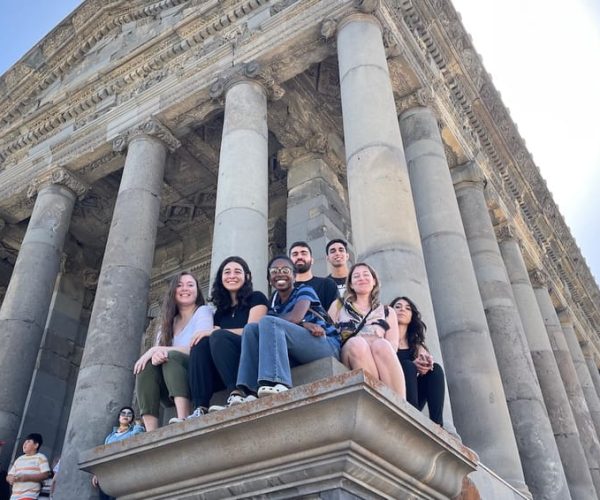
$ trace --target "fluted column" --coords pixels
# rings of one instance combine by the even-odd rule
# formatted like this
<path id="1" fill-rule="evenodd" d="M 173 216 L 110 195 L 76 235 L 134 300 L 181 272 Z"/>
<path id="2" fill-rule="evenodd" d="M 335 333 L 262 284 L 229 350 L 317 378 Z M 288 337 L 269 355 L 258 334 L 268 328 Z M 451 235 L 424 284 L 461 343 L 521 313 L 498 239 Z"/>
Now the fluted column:
<path id="1" fill-rule="evenodd" d="M 588 342 L 581 345 L 582 350 L 589 372 L 594 386 L 597 394 L 600 399 L 600 373 L 594 359 L 592 349 Z"/>
<path id="2" fill-rule="evenodd" d="M 247 261 L 252 272 L 255 289 L 267 292 L 266 271 L 268 260 L 268 153 L 267 96 L 264 87 L 255 80 L 241 79 L 230 84 L 225 93 L 225 107 L 223 131 L 220 156 L 211 263 L 211 280 L 215 275 L 218 267 L 225 258 L 231 255 L 240 255 Z"/>
<path id="3" fill-rule="evenodd" d="M 127 155 L 111 223 L 82 360 L 71 409 L 61 460 L 61 469 L 55 498 L 65 500 L 76 498 L 88 498 L 91 492 L 89 475 L 78 470 L 78 453 L 103 443 L 118 410 L 121 406 L 131 403 L 134 383 L 133 365 L 140 353 L 140 343 L 145 324 L 148 291 L 153 259 L 165 162 L 167 150 L 176 148 L 180 143 L 158 121 L 150 120 L 130 133 L 115 140 L 115 147 L 120 149 L 128 146 Z"/>
<path id="4" fill-rule="evenodd" d="M 436 117 L 430 107 L 418 106 L 403 112 L 399 119 L 425 261 L 443 354 L 446 361 L 446 371 L 456 427 L 465 444 L 472 448 L 480 455 L 481 461 L 518 489 L 527 491 L 504 392 L 468 247 Z"/>
<path id="5" fill-rule="evenodd" d="M 63 246 L 67 234 L 76 197 L 85 193 L 86 187 L 65 169 L 59 168 L 46 173 L 31 186 L 30 195 L 37 195 L 34 207 L 0 311 L 0 438 L 7 442 L 2 448 L 0 465 L 7 466 L 15 443 L 48 314 L 54 287 L 59 270 Z"/>
<path id="6" fill-rule="evenodd" d="M 507 402 L 527 484 L 534 498 L 563 500 L 571 497 L 559 454 L 523 328 L 489 214 L 484 194 L 485 178 L 479 167 L 472 161 L 451 171 L 466 236 L 503 384 Z"/>
<path id="7" fill-rule="evenodd" d="M 500 249 L 512 287 L 515 300 L 524 329 L 542 393 L 560 455 L 572 498 L 579 500 L 595 498 L 596 493 L 583 448 L 579 439 L 579 435 L 564 385 L 561 378 L 544 323 L 519 245 L 512 229 L 508 226 L 503 226 L 498 232 Z"/>
<path id="8" fill-rule="evenodd" d="M 338 27 L 337 43 L 347 169 L 348 190 L 353 239 L 358 261 L 367 261 L 376 269 L 380 277 L 383 298 L 386 302 L 399 295 L 409 296 L 418 306 L 427 325 L 427 343 L 437 361 L 443 364 L 412 195 L 399 127 L 395 111 L 395 105 L 382 38 L 381 26 L 376 18 L 367 14 L 357 13 L 343 19 Z M 450 407 L 447 399 L 444 411 L 444 427 L 453 429 Z"/>
<path id="9" fill-rule="evenodd" d="M 579 431 L 579 437 L 585 453 L 589 469 L 597 492 L 600 492 L 600 445 L 594 426 L 571 356 L 563 331 L 547 287 L 547 278 L 541 270 L 534 270 L 530 275 L 536 297 L 546 328 L 563 383 L 566 390 L 576 424 Z"/>
<path id="10" fill-rule="evenodd" d="M 597 436 L 600 434 L 600 400 L 596 392 L 591 376 L 589 372 L 580 346 L 575 332 L 572 315 L 568 310 L 564 309 L 558 315 L 565 339 L 569 349 L 578 380 L 580 384 Z"/>

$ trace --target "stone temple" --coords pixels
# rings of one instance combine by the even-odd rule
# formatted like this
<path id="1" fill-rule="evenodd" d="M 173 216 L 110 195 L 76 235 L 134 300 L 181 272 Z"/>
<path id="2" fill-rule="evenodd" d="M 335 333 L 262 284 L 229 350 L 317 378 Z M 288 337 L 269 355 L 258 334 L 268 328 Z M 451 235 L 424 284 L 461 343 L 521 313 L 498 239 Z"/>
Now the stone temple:
<path id="1" fill-rule="evenodd" d="M 48 457 L 62 456 L 56 499 L 93 498 L 89 472 L 95 473 L 110 495 L 128 499 L 173 498 L 465 498 L 592 499 L 600 492 L 600 291 L 450 0 L 86 0 L 0 78 L 0 412 L 1 466 L 5 470 L 26 433 L 42 432 Z M 193 270 L 206 289 L 221 259 L 234 253 L 248 260 L 258 288 L 267 293 L 266 261 L 293 240 L 307 240 L 314 249 L 317 276 L 326 274 L 325 243 L 336 236 L 349 239 L 355 261 L 368 261 L 380 273 L 384 301 L 405 294 L 418 303 L 428 327 L 428 346 L 446 371 L 448 388 L 443 430 L 363 372 L 348 372 L 333 359 L 298 368 L 293 391 L 102 447 L 117 408 L 133 401 L 133 364 L 141 352 L 145 329 L 158 313 L 167 278 L 181 270 Z"/>

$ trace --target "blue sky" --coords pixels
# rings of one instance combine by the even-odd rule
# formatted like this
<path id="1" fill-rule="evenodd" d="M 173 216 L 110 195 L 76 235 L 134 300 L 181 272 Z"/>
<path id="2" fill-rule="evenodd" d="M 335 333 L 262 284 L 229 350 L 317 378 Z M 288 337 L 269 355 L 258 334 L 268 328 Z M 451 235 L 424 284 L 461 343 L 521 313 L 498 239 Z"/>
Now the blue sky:
<path id="1" fill-rule="evenodd" d="M 558 0 L 453 0 L 485 65 L 528 146 L 594 275 L 600 277 L 600 84 L 600 2 L 596 0 L 572 0 L 566 4 Z M 0 74 L 4 72 L 80 4 L 80 0 L 0 0 Z"/>

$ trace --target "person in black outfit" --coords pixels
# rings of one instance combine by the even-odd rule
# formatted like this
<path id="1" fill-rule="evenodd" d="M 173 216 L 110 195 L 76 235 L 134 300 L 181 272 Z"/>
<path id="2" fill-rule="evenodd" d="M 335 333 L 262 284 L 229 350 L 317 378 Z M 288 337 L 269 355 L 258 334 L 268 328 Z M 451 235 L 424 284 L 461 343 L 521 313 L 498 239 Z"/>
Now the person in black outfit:
<path id="1" fill-rule="evenodd" d="M 203 338 L 191 348 L 188 372 L 192 400 L 195 410 L 188 418 L 198 417 L 209 411 L 224 410 L 225 406 L 214 405 L 208 408 L 213 393 L 225 388 L 231 393 L 226 405 L 239 404 L 243 398 L 235 392 L 241 348 L 241 335 L 246 324 L 258 322 L 266 313 L 268 308 L 268 300 L 264 294 L 258 291 L 253 291 L 251 272 L 245 260 L 235 255 L 225 259 L 219 267 L 213 283 L 211 300 L 216 307 L 214 318 L 214 329 L 210 335 Z"/>
<path id="2" fill-rule="evenodd" d="M 330 306 L 339 296 L 336 284 L 331 278 L 314 277 L 311 270 L 313 260 L 312 251 L 308 243 L 301 241 L 293 243 L 290 247 L 289 252 L 289 256 L 295 267 L 296 273 L 296 277 L 295 286 L 302 284 L 311 286 L 316 292 L 323 307 L 328 310 Z"/>
<path id="3" fill-rule="evenodd" d="M 343 297 L 346 290 L 346 282 L 349 274 L 348 259 L 349 261 L 348 245 L 346 241 L 342 239 L 331 239 L 326 246 L 326 258 L 332 271 L 328 276 L 330 278 L 335 282 L 338 289 L 339 296 Z"/>
<path id="4" fill-rule="evenodd" d="M 406 386 L 406 400 L 421 411 L 427 402 L 430 419 L 443 427 L 443 411 L 445 392 L 445 382 L 443 369 L 438 363 L 434 363 L 433 358 L 425 346 L 424 337 L 426 327 L 415 304 L 408 297 L 397 297 L 389 304 L 396 312 L 400 338 L 397 355 L 404 371 Z"/>

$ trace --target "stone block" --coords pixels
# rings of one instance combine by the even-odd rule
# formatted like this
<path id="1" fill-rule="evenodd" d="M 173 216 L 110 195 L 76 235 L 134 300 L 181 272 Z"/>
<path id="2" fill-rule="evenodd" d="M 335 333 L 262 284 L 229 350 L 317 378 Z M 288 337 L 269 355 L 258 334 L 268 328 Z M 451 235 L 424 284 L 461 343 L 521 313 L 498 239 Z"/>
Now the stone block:
<path id="1" fill-rule="evenodd" d="M 261 497 L 282 498 L 452 498 L 460 494 L 464 477 L 477 468 L 477 455 L 440 427 L 434 424 L 381 383 L 359 371 L 353 371 L 294 388 L 284 393 L 167 427 L 107 446 L 100 446 L 82 453 L 80 463 L 81 469 L 97 475 L 106 492 L 121 499 L 186 498 L 208 499 Z M 330 496 L 320 496 L 320 492 L 330 492 Z"/>

